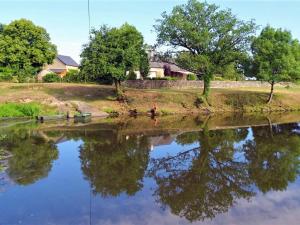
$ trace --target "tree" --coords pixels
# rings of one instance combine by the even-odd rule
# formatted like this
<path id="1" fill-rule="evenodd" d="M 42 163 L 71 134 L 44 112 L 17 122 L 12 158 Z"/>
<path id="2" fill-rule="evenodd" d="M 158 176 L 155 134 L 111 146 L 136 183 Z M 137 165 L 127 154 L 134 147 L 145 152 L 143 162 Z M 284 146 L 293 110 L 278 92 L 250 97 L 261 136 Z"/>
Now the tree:
<path id="1" fill-rule="evenodd" d="M 106 26 L 102 26 L 99 30 L 91 30 L 90 42 L 84 46 L 84 49 L 81 55 L 82 58 L 81 69 L 83 73 L 96 79 L 100 77 L 108 77 L 112 78 L 115 85 L 117 94 L 122 96 L 122 91 L 120 86 L 122 81 L 126 80 L 127 77 L 126 72 L 132 70 L 139 70 L 142 63 L 145 63 L 143 59 L 146 53 L 144 49 L 143 36 L 135 27 L 126 23 L 119 28 L 110 28 Z"/>
<path id="2" fill-rule="evenodd" d="M 254 67 L 256 72 L 257 70 L 256 76 L 259 80 L 268 81 L 271 85 L 271 89 L 267 103 L 271 102 L 273 95 L 274 87 L 275 83 L 282 81 L 294 81 L 300 78 L 300 47 L 299 43 L 297 39 L 293 39 L 291 33 L 288 31 L 280 29 L 276 29 L 269 26 L 266 26 L 262 31 L 259 37 L 255 38 L 251 46 L 254 59 Z"/>
<path id="3" fill-rule="evenodd" d="M 165 11 L 155 27 L 158 34 L 158 45 L 166 44 L 174 48 L 177 53 L 177 58 L 176 62 L 182 67 L 200 76 L 203 76 L 204 86 L 203 95 L 207 98 L 210 88 L 210 82 L 216 70 L 221 67 L 225 66 L 234 62 L 240 55 L 245 53 L 249 49 L 250 41 L 256 30 L 256 26 L 253 21 L 245 22 L 239 19 L 229 10 L 220 10 L 218 6 L 211 4 L 198 2 L 197 0 L 189 0 L 187 4 L 174 7 L 169 15 Z"/>
<path id="4" fill-rule="evenodd" d="M 24 77 L 29 77 L 34 75 L 41 69 L 44 64 L 48 64 L 52 63 L 57 53 L 56 46 L 51 43 L 49 35 L 43 27 L 37 26 L 32 22 L 28 20 L 24 19 L 19 19 L 21 20 L 16 20 L 7 25 L 0 29 L 4 29 L 0 35 L 0 67 L 8 67 L 13 69 L 15 74 L 19 76 L 20 80 L 24 80 Z"/>
<path id="5" fill-rule="evenodd" d="M 4 24 L 0 23 L 0 34 L 3 32 L 4 28 Z"/>
<path id="6" fill-rule="evenodd" d="M 141 75 L 143 78 L 147 78 L 147 77 L 149 74 L 150 68 L 148 55 L 146 51 L 144 50 L 146 47 L 146 45 L 144 49 L 142 49 L 140 63 L 140 68 L 139 68 Z"/>

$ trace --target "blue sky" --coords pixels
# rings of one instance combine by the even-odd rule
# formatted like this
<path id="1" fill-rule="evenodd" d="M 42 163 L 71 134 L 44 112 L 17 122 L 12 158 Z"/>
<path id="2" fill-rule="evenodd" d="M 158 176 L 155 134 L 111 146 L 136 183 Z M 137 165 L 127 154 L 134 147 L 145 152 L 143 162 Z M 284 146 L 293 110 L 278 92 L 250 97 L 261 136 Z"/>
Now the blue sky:
<path id="1" fill-rule="evenodd" d="M 52 39 L 52 42 L 58 46 L 59 53 L 72 56 L 75 60 L 79 61 L 79 57 L 83 44 L 87 42 L 88 36 L 87 0 L 0 0 L 0 23 L 8 23 L 13 20 L 21 18 L 26 18 L 32 20 L 33 22 L 46 28 Z M 163 11 L 170 11 L 174 5 L 185 3 L 187 0 L 90 0 L 91 16 L 91 25 L 96 28 L 103 24 L 107 24 L 111 26 L 119 26 L 125 22 L 135 25 L 143 34 L 146 42 L 150 44 L 155 43 L 156 36 L 153 30 L 153 25 L 160 16 Z M 234 14 L 243 20 L 255 19 L 256 23 L 264 26 L 269 24 L 275 27 L 280 27 L 285 28 L 291 31 L 294 37 L 300 39 L 300 0 L 288 1 L 265 0 L 261 1 L 256 0 L 252 1 L 242 0 L 208 0 L 208 2 L 217 4 L 224 8 L 231 8 Z"/>

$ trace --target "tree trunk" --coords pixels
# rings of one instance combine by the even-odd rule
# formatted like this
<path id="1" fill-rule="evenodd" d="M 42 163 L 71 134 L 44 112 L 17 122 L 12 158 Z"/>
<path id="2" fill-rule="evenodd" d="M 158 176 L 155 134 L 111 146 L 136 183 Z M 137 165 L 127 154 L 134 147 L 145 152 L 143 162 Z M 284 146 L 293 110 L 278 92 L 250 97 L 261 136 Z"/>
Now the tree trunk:
<path id="1" fill-rule="evenodd" d="M 212 77 L 212 74 L 210 73 L 206 74 L 203 77 L 204 84 L 203 95 L 205 97 L 206 101 L 208 97 L 210 92 L 210 85 Z"/>
<path id="2" fill-rule="evenodd" d="M 267 104 L 268 104 L 272 101 L 274 90 L 274 86 L 275 82 L 273 80 L 271 83 L 271 90 L 269 94 L 268 101 L 267 99 Z"/>
<path id="3" fill-rule="evenodd" d="M 114 80 L 115 88 L 116 94 L 119 95 L 120 91 L 120 84 L 118 80 Z"/>

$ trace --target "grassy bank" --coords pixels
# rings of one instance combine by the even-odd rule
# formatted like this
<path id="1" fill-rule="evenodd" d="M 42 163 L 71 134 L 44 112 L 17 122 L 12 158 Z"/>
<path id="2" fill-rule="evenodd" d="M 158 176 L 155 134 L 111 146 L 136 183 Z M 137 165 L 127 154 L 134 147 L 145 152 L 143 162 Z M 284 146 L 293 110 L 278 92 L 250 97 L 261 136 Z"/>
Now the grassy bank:
<path id="1" fill-rule="evenodd" d="M 275 95 L 272 103 L 268 105 L 265 103 L 269 92 L 269 88 L 235 88 L 213 89 L 209 100 L 210 106 L 200 101 L 199 96 L 202 90 L 198 89 L 175 90 L 173 89 L 159 89 L 152 90 L 126 89 L 125 93 L 128 99 L 128 103 L 123 103 L 116 101 L 113 87 L 89 84 L 86 85 L 82 84 L 22 84 L 0 83 L 0 103 L 11 102 L 23 103 L 34 102 L 65 112 L 69 110 L 74 110 L 74 106 L 73 102 L 78 101 L 86 103 L 102 111 L 110 113 L 117 112 L 121 114 L 127 114 L 130 109 L 137 109 L 138 112 L 145 113 L 156 103 L 161 114 L 184 113 L 194 113 L 211 111 L 212 112 L 250 112 L 273 111 L 294 111 L 300 109 L 300 86 L 296 86 L 288 88 L 278 87 L 275 90 Z"/>
<path id="2" fill-rule="evenodd" d="M 0 104 L 0 118 L 13 117 L 30 117 L 32 118 L 39 115 L 51 115 L 55 114 L 55 109 L 38 103 L 32 102 L 28 103 L 6 103 Z"/>

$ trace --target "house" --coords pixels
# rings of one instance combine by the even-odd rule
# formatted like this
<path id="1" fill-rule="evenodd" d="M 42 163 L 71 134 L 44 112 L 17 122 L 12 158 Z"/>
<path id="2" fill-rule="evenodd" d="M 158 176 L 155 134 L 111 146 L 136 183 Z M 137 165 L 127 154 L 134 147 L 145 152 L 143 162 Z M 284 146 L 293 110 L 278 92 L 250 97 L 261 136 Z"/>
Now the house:
<path id="1" fill-rule="evenodd" d="M 192 72 L 190 72 L 174 64 L 170 63 L 155 61 L 150 61 L 149 64 L 149 73 L 148 78 L 162 78 L 167 76 L 170 77 L 175 77 L 180 80 L 186 80 L 188 74 L 192 74 Z M 134 71 L 136 75 L 137 79 L 142 79 L 140 72 L 141 71 Z M 129 72 L 128 70 L 127 75 Z"/>
<path id="2" fill-rule="evenodd" d="M 151 78 L 155 78 L 168 76 L 171 77 L 175 77 L 181 80 L 186 80 L 188 74 L 190 74 L 193 72 L 190 72 L 174 64 L 170 63 L 162 62 L 150 61 L 149 66 L 150 64 L 149 76 L 147 77 Z"/>
<path id="3" fill-rule="evenodd" d="M 42 71 L 39 72 L 38 76 L 38 80 L 42 80 L 42 77 L 51 72 L 55 73 L 61 77 L 64 77 L 70 69 L 71 70 L 79 70 L 79 66 L 74 59 L 73 59 L 69 56 L 62 55 L 58 55 L 54 60 L 52 64 L 46 65 L 43 67 Z"/>

